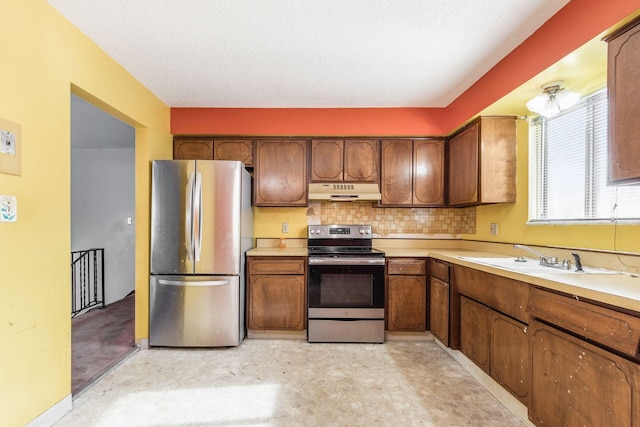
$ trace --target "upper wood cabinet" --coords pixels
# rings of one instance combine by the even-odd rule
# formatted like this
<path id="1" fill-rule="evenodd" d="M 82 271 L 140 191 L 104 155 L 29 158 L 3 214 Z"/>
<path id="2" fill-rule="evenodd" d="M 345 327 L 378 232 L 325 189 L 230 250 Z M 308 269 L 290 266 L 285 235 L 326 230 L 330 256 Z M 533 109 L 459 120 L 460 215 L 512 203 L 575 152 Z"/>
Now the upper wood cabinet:
<path id="1" fill-rule="evenodd" d="M 253 144 L 251 139 L 214 139 L 213 158 L 215 160 L 233 160 L 242 161 L 246 167 L 253 167 Z"/>
<path id="2" fill-rule="evenodd" d="M 255 206 L 307 206 L 307 140 L 288 139 L 279 140 L 255 140 L 254 180 L 255 179 L 254 196 Z"/>
<path id="3" fill-rule="evenodd" d="M 449 140 L 449 160 L 448 165 L 449 205 L 454 206 L 515 202 L 516 196 L 516 128 L 515 117 L 482 117 L 475 120 L 452 136 Z"/>
<path id="4" fill-rule="evenodd" d="M 609 119 L 609 182 L 614 183 L 640 183 L 640 151 L 638 147 L 638 135 L 640 135 L 640 92 L 638 84 L 640 80 L 640 19 L 637 19 L 605 39 L 608 43 L 608 67 L 607 80 L 609 103 L 608 109 Z"/>
<path id="5" fill-rule="evenodd" d="M 445 204 L 445 175 L 444 171 L 445 159 L 445 139 L 412 140 L 408 139 L 399 139 L 397 140 L 383 140 L 381 154 L 381 190 L 382 196 L 381 205 L 402 206 L 441 206 Z"/>
<path id="6" fill-rule="evenodd" d="M 173 158 L 177 160 L 213 160 L 213 151 L 214 143 L 213 139 L 203 138 L 174 138 L 173 143 Z"/>
<path id="7" fill-rule="evenodd" d="M 334 182 L 338 181 L 353 182 L 379 182 L 379 140 L 321 139 L 323 140 L 312 140 L 311 149 L 310 181 L 315 182 Z"/>
<path id="8" fill-rule="evenodd" d="M 248 167 L 253 167 L 253 144 L 251 139 L 231 138 L 225 139 L 181 137 L 176 137 L 174 140 L 174 159 L 191 160 L 233 160 L 242 161 Z"/>

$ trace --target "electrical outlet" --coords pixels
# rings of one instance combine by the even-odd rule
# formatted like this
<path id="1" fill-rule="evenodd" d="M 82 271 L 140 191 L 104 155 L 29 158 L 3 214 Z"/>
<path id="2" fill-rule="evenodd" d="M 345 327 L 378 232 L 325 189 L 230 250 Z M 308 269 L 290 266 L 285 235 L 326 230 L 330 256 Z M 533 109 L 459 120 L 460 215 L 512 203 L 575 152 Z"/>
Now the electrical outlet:
<path id="1" fill-rule="evenodd" d="M 282 223 L 282 232 L 284 233 L 288 233 L 289 229 L 288 223 Z"/>
<path id="2" fill-rule="evenodd" d="M 490 234 L 493 235 L 498 235 L 498 224 L 496 223 L 490 223 Z"/>

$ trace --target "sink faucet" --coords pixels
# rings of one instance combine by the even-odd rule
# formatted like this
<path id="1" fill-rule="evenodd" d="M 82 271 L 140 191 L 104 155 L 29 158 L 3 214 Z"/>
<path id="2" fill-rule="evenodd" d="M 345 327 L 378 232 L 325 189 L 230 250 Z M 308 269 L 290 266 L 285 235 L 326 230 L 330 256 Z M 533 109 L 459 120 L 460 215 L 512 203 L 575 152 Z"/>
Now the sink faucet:
<path id="1" fill-rule="evenodd" d="M 514 244 L 513 247 L 516 249 L 522 249 L 532 253 L 538 256 L 540 260 L 540 265 L 556 268 L 564 269 L 568 270 L 571 269 L 571 261 L 564 259 L 561 264 L 556 257 L 549 257 L 537 251 L 532 249 L 527 246 L 518 244 Z"/>

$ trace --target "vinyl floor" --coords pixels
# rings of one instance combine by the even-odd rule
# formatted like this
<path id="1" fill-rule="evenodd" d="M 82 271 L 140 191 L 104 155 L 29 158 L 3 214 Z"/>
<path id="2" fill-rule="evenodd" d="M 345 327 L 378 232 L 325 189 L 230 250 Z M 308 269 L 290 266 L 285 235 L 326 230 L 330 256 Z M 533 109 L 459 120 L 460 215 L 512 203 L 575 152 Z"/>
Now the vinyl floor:
<path id="1" fill-rule="evenodd" d="M 148 349 L 134 353 L 73 400 L 73 410 L 59 421 L 56 426 L 292 426 L 523 426 L 522 422 L 471 376 L 448 354 L 433 341 L 408 342 L 390 341 L 383 344 L 310 344 L 303 340 L 246 339 L 239 347 L 202 349 Z"/>

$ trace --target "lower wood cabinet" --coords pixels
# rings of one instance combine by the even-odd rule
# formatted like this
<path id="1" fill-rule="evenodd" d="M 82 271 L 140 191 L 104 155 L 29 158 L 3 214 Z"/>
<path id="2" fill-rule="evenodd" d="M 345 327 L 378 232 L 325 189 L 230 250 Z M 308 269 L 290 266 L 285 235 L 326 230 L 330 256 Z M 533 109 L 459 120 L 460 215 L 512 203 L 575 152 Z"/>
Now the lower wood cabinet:
<path id="1" fill-rule="evenodd" d="M 538 321 L 532 321 L 530 327 L 531 342 L 532 398 L 528 416 L 534 424 L 541 426 L 637 426 L 640 421 L 640 372 L 638 364 L 623 358 Z"/>
<path id="2" fill-rule="evenodd" d="M 429 328 L 433 336 L 446 346 L 450 345 L 449 338 L 450 324 L 451 318 L 450 314 L 451 310 L 451 287 L 449 282 L 450 272 L 450 265 L 440 260 L 431 258 L 430 263 L 429 298 Z"/>
<path id="3" fill-rule="evenodd" d="M 387 329 L 390 331 L 423 332 L 427 329 L 427 291 L 426 268 L 426 259 L 402 258 L 387 258 Z"/>
<path id="4" fill-rule="evenodd" d="M 248 257 L 247 323 L 249 330 L 281 330 L 300 331 L 305 329 L 306 258 L 302 257 Z"/>
<path id="5" fill-rule="evenodd" d="M 530 367 L 527 325 L 492 310 L 491 321 L 491 335 L 490 354 L 491 362 L 490 375 L 499 383 L 523 403 L 528 405 L 530 394 Z"/>
<path id="6" fill-rule="evenodd" d="M 491 321 L 492 311 L 484 305 L 462 295 L 461 300 L 461 308 L 460 351 L 486 372 L 490 374 L 491 352 Z"/>
<path id="7" fill-rule="evenodd" d="M 511 318 L 469 298 L 461 296 L 461 314 L 460 351 L 523 403 L 527 405 L 530 395 L 530 383 L 529 352 L 527 336 L 527 325 Z"/>
<path id="8" fill-rule="evenodd" d="M 449 283 L 432 276 L 430 279 L 430 320 L 429 324 L 432 335 L 446 346 L 449 346 L 449 297 L 450 287 Z"/>

